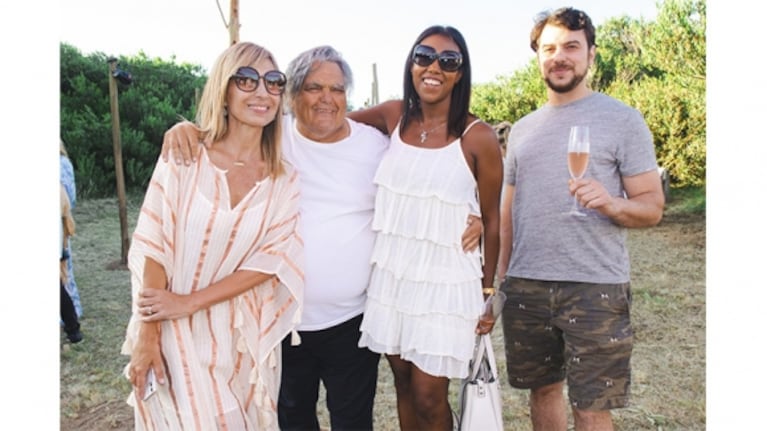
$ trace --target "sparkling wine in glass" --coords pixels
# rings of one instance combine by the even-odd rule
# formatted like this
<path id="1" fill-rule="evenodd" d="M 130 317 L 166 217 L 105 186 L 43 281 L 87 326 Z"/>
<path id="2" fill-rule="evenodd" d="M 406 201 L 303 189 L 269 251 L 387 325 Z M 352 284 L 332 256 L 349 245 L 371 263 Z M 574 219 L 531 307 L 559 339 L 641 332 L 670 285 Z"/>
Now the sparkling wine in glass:
<path id="1" fill-rule="evenodd" d="M 590 145 L 589 134 L 589 130 L 588 126 L 577 126 L 571 126 L 568 143 L 568 167 L 570 175 L 573 179 L 578 179 L 582 178 L 588 165 Z M 576 216 L 583 217 L 587 215 L 578 208 L 577 197 L 573 195 L 573 206 L 569 214 Z"/>

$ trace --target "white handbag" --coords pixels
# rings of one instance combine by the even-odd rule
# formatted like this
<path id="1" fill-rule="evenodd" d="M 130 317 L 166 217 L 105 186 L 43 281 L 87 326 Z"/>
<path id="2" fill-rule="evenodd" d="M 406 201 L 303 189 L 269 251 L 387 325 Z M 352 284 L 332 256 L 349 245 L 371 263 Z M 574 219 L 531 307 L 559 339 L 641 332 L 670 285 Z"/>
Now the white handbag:
<path id="1" fill-rule="evenodd" d="M 491 340 L 489 334 L 477 336 L 474 356 L 469 364 L 470 374 L 462 380 L 458 400 L 460 411 L 458 429 L 462 431 L 503 431 L 502 407 L 497 369 Z"/>

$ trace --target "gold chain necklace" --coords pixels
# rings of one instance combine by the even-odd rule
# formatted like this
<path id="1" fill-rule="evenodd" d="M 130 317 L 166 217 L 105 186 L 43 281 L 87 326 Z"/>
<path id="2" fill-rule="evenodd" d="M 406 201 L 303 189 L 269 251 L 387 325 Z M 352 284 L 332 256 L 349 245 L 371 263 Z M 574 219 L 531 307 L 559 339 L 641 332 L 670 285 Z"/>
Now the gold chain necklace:
<path id="1" fill-rule="evenodd" d="M 420 139 L 420 143 L 423 144 L 426 140 L 428 136 L 428 134 L 439 128 L 444 125 L 447 121 L 445 121 L 426 131 L 423 130 L 423 127 L 421 127 Z M 423 125 L 423 123 L 420 124 Z"/>
<path id="2" fill-rule="evenodd" d="M 250 160 L 253 155 L 253 152 L 251 151 L 246 158 L 238 156 L 237 157 L 233 157 L 234 159 L 231 163 L 236 167 L 244 167 Z"/>

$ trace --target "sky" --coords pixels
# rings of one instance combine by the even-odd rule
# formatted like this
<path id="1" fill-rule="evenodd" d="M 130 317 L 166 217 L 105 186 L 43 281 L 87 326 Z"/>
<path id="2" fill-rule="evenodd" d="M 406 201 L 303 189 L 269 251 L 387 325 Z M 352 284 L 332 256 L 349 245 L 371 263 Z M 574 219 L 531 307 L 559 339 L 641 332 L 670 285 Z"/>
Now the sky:
<path id="1" fill-rule="evenodd" d="M 374 63 L 377 71 L 380 101 L 401 96 L 403 68 L 407 53 L 421 31 L 433 24 L 451 25 L 461 31 L 468 45 L 472 63 L 473 83 L 491 82 L 501 75 L 508 75 L 528 62 L 533 56 L 528 39 L 534 16 L 541 11 L 562 6 L 561 1 L 475 0 L 386 0 L 374 2 L 357 0 L 289 1 L 268 2 L 253 0 L 239 0 L 240 40 L 254 41 L 272 51 L 283 71 L 294 57 L 306 49 L 325 44 L 335 47 L 347 60 L 355 76 L 355 85 L 349 100 L 353 107 L 360 108 L 371 96 Z M 157 0 L 133 0 L 129 2 L 110 0 L 69 0 L 61 2 L 60 40 L 80 49 L 83 54 L 99 51 L 114 56 L 131 56 L 143 51 L 147 56 L 198 64 L 209 69 L 220 52 L 228 46 L 229 34 L 223 19 L 229 20 L 230 0 Z M 654 19 L 657 11 L 655 0 L 581 0 L 569 4 L 588 13 L 596 26 L 610 18 L 625 15 L 637 18 Z"/>
<path id="2" fill-rule="evenodd" d="M 13 388 L 11 408 L 29 429 L 58 429 L 59 336 L 56 297 L 52 281 L 57 275 L 53 259 L 58 257 L 57 198 L 58 156 L 58 72 L 59 42 L 65 41 L 88 53 L 96 50 L 112 55 L 132 55 L 142 50 L 150 57 L 175 58 L 209 67 L 229 40 L 214 0 L 139 0 L 119 2 L 112 0 L 0 1 L 0 115 L 0 124 L 4 125 L 0 169 L 3 203 L 0 220 L 4 252 L 1 264 L 4 296 L 0 304 L 6 352 L 0 359 L 0 370 L 5 387 Z M 762 71 L 764 37 L 760 17 L 767 16 L 767 3 L 742 0 L 708 0 L 707 5 L 707 253 L 706 264 L 707 430 L 755 429 L 751 424 L 763 424 L 765 374 L 759 365 L 764 361 L 762 324 L 767 294 L 764 272 L 765 263 L 767 178 L 763 173 L 767 152 L 767 138 L 761 129 L 767 117 L 766 93 Z M 540 10 L 566 5 L 547 0 L 399 1 L 276 1 L 272 7 L 248 0 L 240 0 L 241 38 L 255 41 L 274 51 L 283 70 L 294 55 L 313 46 L 329 43 L 343 53 L 355 73 L 356 87 L 350 103 L 359 106 L 369 96 L 373 62 L 377 63 L 381 101 L 399 93 L 405 54 L 420 31 L 432 24 L 450 24 L 461 30 L 467 41 L 472 59 L 475 82 L 485 82 L 513 71 L 533 56 L 526 43 L 533 16 Z M 651 19 L 655 14 L 654 0 L 577 1 L 568 4 L 585 10 L 597 24 L 621 14 Z M 221 4 L 228 18 L 228 3 Z"/>

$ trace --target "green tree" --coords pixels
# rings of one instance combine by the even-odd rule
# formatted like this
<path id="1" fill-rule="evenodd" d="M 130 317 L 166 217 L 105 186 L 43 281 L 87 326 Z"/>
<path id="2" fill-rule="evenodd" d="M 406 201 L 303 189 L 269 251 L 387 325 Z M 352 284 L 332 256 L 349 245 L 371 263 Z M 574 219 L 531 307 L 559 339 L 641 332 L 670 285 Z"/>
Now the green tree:
<path id="1" fill-rule="evenodd" d="M 125 180 L 128 191 L 144 191 L 158 157 L 164 131 L 181 117 L 194 118 L 196 88 L 201 89 L 206 78 L 201 66 L 149 58 L 143 52 L 133 57 L 119 57 L 118 67 L 131 73 L 134 81 L 129 85 L 118 84 L 118 97 Z M 109 73 L 108 56 L 100 52 L 84 55 L 75 47 L 62 43 L 60 47 L 60 80 L 61 86 L 60 109 L 60 132 L 74 165 L 79 194 L 85 197 L 113 196 L 116 183 L 112 139 L 112 123 L 109 94 Z"/>
<path id="2" fill-rule="evenodd" d="M 669 171 L 674 187 L 705 185 L 706 171 L 706 85 L 706 11 L 705 2 L 700 0 L 667 0 L 658 3 L 659 11 L 655 21 L 638 20 L 625 16 L 610 19 L 597 28 L 597 56 L 589 77 L 591 87 L 615 97 L 640 110 L 644 115 L 653 136 L 659 163 Z M 496 82 L 474 86 L 471 109 L 476 115 L 493 124 L 503 121 L 515 122 L 520 118 L 538 108 L 546 99 L 545 86 L 534 58 L 528 65 L 509 76 L 500 76 Z"/>
<path id="3" fill-rule="evenodd" d="M 610 19 L 603 23 L 597 30 L 597 43 L 598 47 L 594 65 L 590 75 L 590 85 L 596 91 L 603 91 L 608 92 L 612 84 L 616 82 L 621 82 L 633 85 L 645 78 L 661 76 L 662 72 L 652 63 L 643 59 L 646 48 L 644 40 L 650 30 L 650 24 L 644 21 L 623 16 Z"/>
<path id="4" fill-rule="evenodd" d="M 661 5 L 656 21 L 648 24 L 637 35 L 641 49 L 637 69 L 642 71 L 635 80 L 617 79 L 608 86 L 607 92 L 640 110 L 644 115 L 654 137 L 659 164 L 667 168 L 675 186 L 700 186 L 705 184 L 706 170 L 706 13 L 705 2 L 698 0 L 668 0 Z"/>
<path id="5" fill-rule="evenodd" d="M 520 118 L 536 109 L 546 101 L 546 87 L 539 73 L 536 59 L 532 59 L 525 67 L 516 71 L 510 76 L 500 76 L 496 82 L 476 85 L 472 88 L 471 111 L 485 121 L 494 124 L 504 121 L 515 122 Z"/>

